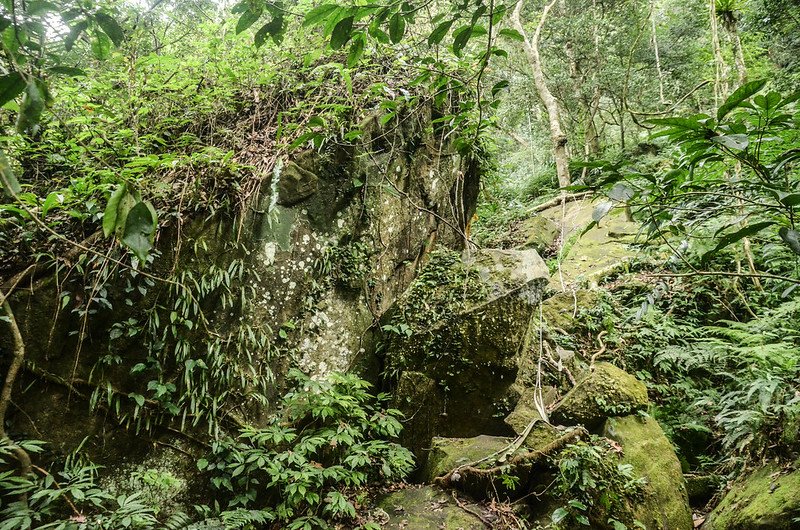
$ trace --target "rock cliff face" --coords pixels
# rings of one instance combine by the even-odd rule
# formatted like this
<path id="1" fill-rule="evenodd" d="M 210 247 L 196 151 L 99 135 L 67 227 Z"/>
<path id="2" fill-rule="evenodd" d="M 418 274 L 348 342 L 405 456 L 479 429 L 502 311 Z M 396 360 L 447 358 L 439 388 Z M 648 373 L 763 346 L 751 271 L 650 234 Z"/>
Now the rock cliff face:
<path id="1" fill-rule="evenodd" d="M 54 274 L 43 275 L 27 289 L 18 291 L 11 300 L 27 347 L 28 367 L 15 392 L 19 410 L 11 416 L 11 434 L 49 441 L 56 453 L 72 451 L 89 434 L 86 445 L 102 463 L 139 460 L 170 449 L 137 440 L 133 433 L 149 431 L 154 440 L 175 430 L 219 429 L 260 418 L 277 392 L 287 368 L 293 365 L 315 375 L 358 367 L 373 378 L 379 366 L 371 355 L 380 317 L 406 289 L 434 246 L 461 250 L 465 246 L 465 229 L 474 209 L 479 179 L 479 163 L 454 151 L 450 143 L 434 133 L 430 107 L 412 108 L 384 127 L 368 120 L 359 145 L 333 148 L 321 153 L 308 151 L 279 162 L 271 173 L 260 174 L 261 186 L 237 216 L 219 212 L 213 215 L 175 219 L 160 230 L 155 259 L 146 270 L 153 276 L 170 280 L 162 282 L 89 255 L 69 261 Z"/>

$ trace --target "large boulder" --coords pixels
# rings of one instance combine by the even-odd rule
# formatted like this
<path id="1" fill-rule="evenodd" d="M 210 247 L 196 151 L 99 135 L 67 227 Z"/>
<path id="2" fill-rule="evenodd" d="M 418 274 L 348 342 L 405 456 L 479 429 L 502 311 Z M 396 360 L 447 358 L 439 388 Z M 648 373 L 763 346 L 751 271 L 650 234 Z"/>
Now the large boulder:
<path id="1" fill-rule="evenodd" d="M 570 425 L 582 424 L 590 427 L 597 425 L 608 417 L 629 415 L 647 408 L 649 402 L 645 385 L 633 376 L 609 363 L 600 362 L 566 394 L 552 414 L 554 422 Z"/>
<path id="2" fill-rule="evenodd" d="M 787 530 L 800 528 L 800 471 L 796 470 L 800 460 L 792 468 L 784 469 L 774 464 L 765 466 L 735 482 L 718 506 L 712 511 L 703 527 L 703 530 Z"/>
<path id="3" fill-rule="evenodd" d="M 470 437 L 480 434 L 509 435 L 514 433 L 503 421 L 519 398 L 521 386 L 513 386 L 527 352 L 526 339 L 531 317 L 539 301 L 548 277 L 546 265 L 535 251 L 481 250 L 459 254 L 439 251 L 433 253 L 418 277 L 384 319 L 383 329 L 387 331 L 385 361 L 388 373 L 398 373 L 400 385 L 394 393 L 401 404 L 421 390 L 403 380 L 403 372 L 421 372 L 435 382 L 435 386 L 423 385 L 426 401 L 443 404 L 440 410 L 435 414 L 417 414 L 411 408 L 406 428 L 415 433 L 426 432 L 434 421 L 437 436 Z"/>
<path id="4" fill-rule="evenodd" d="M 560 231 L 558 225 L 550 219 L 538 215 L 534 215 L 522 221 L 518 229 L 521 236 L 524 240 L 520 248 L 525 249 L 535 249 L 538 253 L 543 253 L 552 247 L 558 236 Z"/>
<path id="5" fill-rule="evenodd" d="M 382 497 L 378 500 L 376 508 L 372 512 L 372 519 L 379 522 L 383 530 L 483 530 L 487 527 L 479 517 L 484 517 L 482 507 L 466 499 L 456 500 L 452 495 L 432 486 L 421 486 L 397 490 Z"/>
<path id="6" fill-rule="evenodd" d="M 643 497 L 639 499 L 632 499 L 634 516 L 640 522 L 649 530 L 688 530 L 693 528 L 693 521 L 680 464 L 669 441 L 658 424 L 652 417 L 637 415 L 607 418 L 603 428 L 603 435 L 619 443 L 623 450 L 622 462 L 632 466 L 634 474 L 645 479 Z"/>

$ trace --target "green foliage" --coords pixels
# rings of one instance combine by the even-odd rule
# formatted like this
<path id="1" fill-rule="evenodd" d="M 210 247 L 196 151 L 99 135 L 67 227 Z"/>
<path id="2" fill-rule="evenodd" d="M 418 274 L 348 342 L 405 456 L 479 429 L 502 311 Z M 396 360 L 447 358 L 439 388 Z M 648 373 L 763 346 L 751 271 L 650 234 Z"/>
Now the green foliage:
<path id="1" fill-rule="evenodd" d="M 384 395 L 372 396 L 367 391 L 369 384 L 352 375 L 333 374 L 325 381 L 313 381 L 297 371 L 291 371 L 290 376 L 297 388 L 284 396 L 280 408 L 265 428 L 247 427 L 241 430 L 237 439 L 225 439 L 214 444 L 212 455 L 198 462 L 199 469 L 212 473 L 211 483 L 225 498 L 229 509 L 240 510 L 257 509 L 285 528 L 326 528 L 335 521 L 353 521 L 358 515 L 353 499 L 357 490 L 369 484 L 402 480 L 413 468 L 413 457 L 410 452 L 393 442 L 401 430 L 398 410 L 380 408 L 388 397 Z"/>
<path id="2" fill-rule="evenodd" d="M 800 183 L 796 164 L 800 157 L 800 137 L 796 134 L 800 115 L 794 105 L 799 95 L 784 96 L 773 91 L 760 95 L 767 81 L 752 81 L 738 89 L 718 108 L 715 118 L 706 114 L 650 120 L 662 129 L 652 137 L 664 137 L 680 151 L 675 166 L 656 173 L 645 173 L 623 164 L 598 163 L 591 165 L 605 172 L 598 185 L 613 200 L 633 205 L 645 218 L 652 237 L 691 233 L 713 221 L 723 221 L 713 236 L 714 246 L 705 251 L 702 261 L 707 262 L 722 249 L 776 225 L 781 229 L 774 231 L 774 240 L 780 238 L 791 248 L 797 232 L 795 228 L 796 207 L 800 202 Z"/>
<path id="3" fill-rule="evenodd" d="M 387 341 L 397 341 L 400 345 L 412 343 L 415 351 L 423 351 L 424 358 L 420 359 L 408 354 L 406 347 L 392 348 L 392 354 L 386 358 L 386 371 L 388 375 L 395 376 L 405 369 L 418 369 L 425 366 L 429 373 L 433 373 L 437 366 L 443 368 L 448 375 L 454 375 L 463 369 L 470 361 L 463 356 L 463 345 L 444 340 L 447 333 L 440 332 L 458 325 L 459 312 L 470 304 L 484 300 L 489 294 L 485 283 L 481 281 L 478 270 L 463 261 L 459 252 L 440 248 L 431 252 L 428 261 L 397 304 L 387 322 L 382 328 Z"/>
<path id="4" fill-rule="evenodd" d="M 631 464 L 617 464 L 619 456 L 617 450 L 606 441 L 595 437 L 590 443 L 582 442 L 569 445 L 554 458 L 558 471 L 554 486 L 554 497 L 566 500 L 564 504 L 553 512 L 551 518 L 557 528 L 572 528 L 577 525 L 594 528 L 608 528 L 619 530 L 644 526 L 631 518 L 630 500 L 641 494 L 642 479 L 635 478 Z"/>

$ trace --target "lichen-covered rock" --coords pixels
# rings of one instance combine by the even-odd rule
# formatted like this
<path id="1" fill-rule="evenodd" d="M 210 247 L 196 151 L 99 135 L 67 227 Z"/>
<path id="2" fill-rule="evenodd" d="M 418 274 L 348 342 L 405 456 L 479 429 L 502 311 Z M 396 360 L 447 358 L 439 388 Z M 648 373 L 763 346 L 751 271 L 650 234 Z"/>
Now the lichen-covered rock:
<path id="1" fill-rule="evenodd" d="M 632 466 L 634 474 L 645 479 L 643 498 L 632 500 L 634 515 L 648 530 L 688 530 L 693 528 L 692 516 L 688 503 L 687 493 L 680 465 L 671 444 L 656 421 L 650 416 L 629 415 L 624 417 L 614 417 L 607 420 L 603 428 L 603 435 L 619 443 L 623 451 L 622 462 Z"/>
<path id="2" fill-rule="evenodd" d="M 543 252 L 552 246 L 559 234 L 559 228 L 557 224 L 551 220 L 538 215 L 534 215 L 524 220 L 520 225 L 519 230 L 525 239 L 524 243 L 520 247 L 524 249 L 534 249 L 538 252 Z"/>
<path id="3" fill-rule="evenodd" d="M 383 530 L 484 530 L 487 526 L 474 514 L 483 512 L 483 508 L 467 499 L 459 499 L 468 510 L 458 505 L 450 494 L 432 486 L 422 486 L 420 487 L 411 487 L 395 491 L 384 496 L 378 500 L 376 509 L 372 511 L 372 519 L 380 524 Z"/>
<path id="4" fill-rule="evenodd" d="M 711 513 L 703 526 L 703 530 L 788 530 L 800 527 L 800 473 L 797 469 L 799 460 L 790 471 L 773 464 L 765 466 L 735 482 L 728 493 Z"/>
<path id="5" fill-rule="evenodd" d="M 401 375 L 397 386 L 393 394 L 392 407 L 401 411 L 406 417 L 413 420 L 406 423 L 400 435 L 400 441 L 403 446 L 409 449 L 415 454 L 417 463 L 421 468 L 425 465 L 431 440 L 439 431 L 439 427 L 446 409 L 443 396 L 435 381 L 421 372 L 407 371 Z"/>
<path id="6" fill-rule="evenodd" d="M 648 402 L 647 390 L 644 384 L 633 376 L 609 363 L 601 362 L 594 365 L 594 369 L 582 379 L 567 393 L 552 414 L 553 421 L 569 425 L 583 424 L 589 426 L 597 425 L 605 418 L 616 416 L 625 416 L 647 408 Z"/>
<path id="7" fill-rule="evenodd" d="M 318 178 L 316 174 L 308 170 L 301 167 L 293 162 L 288 162 L 278 174 L 279 180 L 277 185 L 278 191 L 277 203 L 286 206 L 292 206 L 306 199 L 318 191 Z"/>
<path id="8" fill-rule="evenodd" d="M 519 387 L 513 387 L 523 355 L 530 319 L 547 279 L 546 266 L 535 251 L 515 251 L 483 250 L 462 256 L 436 251 L 418 277 L 385 318 L 384 330 L 389 330 L 386 339 L 386 364 L 390 371 L 401 373 L 405 371 L 423 372 L 438 384 L 438 399 L 447 403 L 436 420 L 439 436 L 468 437 L 480 434 L 507 435 L 513 433 L 503 420 L 519 398 Z M 416 432 L 415 422 L 431 422 L 431 417 L 412 415 L 406 426 Z"/>

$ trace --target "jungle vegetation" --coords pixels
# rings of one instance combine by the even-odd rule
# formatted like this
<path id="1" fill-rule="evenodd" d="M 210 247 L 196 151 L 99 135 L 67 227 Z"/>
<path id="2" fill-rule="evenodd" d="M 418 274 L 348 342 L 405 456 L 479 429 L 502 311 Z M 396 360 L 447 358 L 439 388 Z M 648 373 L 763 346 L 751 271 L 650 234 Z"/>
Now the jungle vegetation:
<path id="1" fill-rule="evenodd" d="M 104 528 L 203 528 L 202 521 L 215 521 L 227 528 L 380 528 L 362 510 L 368 488 L 401 480 L 413 470 L 413 456 L 395 440 L 403 424 L 386 397 L 352 374 L 318 382 L 295 370 L 275 375 L 267 361 L 285 355 L 280 346 L 293 323 L 272 331 L 244 325 L 236 336 L 222 336 L 201 307 L 211 297 L 245 312 L 247 294 L 236 287 L 245 273 L 236 258 L 226 270 L 212 264 L 202 279 L 161 258 L 157 239 L 186 218 L 243 217 L 261 184 L 250 169 L 270 172 L 289 153 L 351 145 L 364 136 L 367 117 L 388 125 L 420 102 L 443 109 L 434 121 L 460 154 L 479 157 L 485 168 L 469 244 L 501 248 L 509 230 L 543 203 L 589 193 L 597 197 L 594 224 L 620 205 L 643 227 L 636 240 L 640 251 L 596 306 L 582 310 L 582 332 L 559 339 L 564 347 L 607 350 L 607 356 L 647 383 L 657 417 L 689 470 L 732 476 L 767 459 L 792 461 L 800 447 L 800 230 L 797 226 L 800 197 L 800 4 L 776 0 L 521 0 L 408 0 L 341 2 L 306 0 L 0 0 L 0 328 L 15 347 L 0 351 L 0 530 Z M 203 435 L 208 451 L 196 464 L 208 479 L 209 498 L 191 511 L 162 512 L 154 499 L 114 494 L 99 483 L 102 471 L 78 446 L 66 459 L 50 460 L 45 443 L 7 431 L 21 372 L 31 370 L 9 297 L 41 273 L 81 276 L 86 291 L 57 293 L 60 308 L 89 323 L 99 308 L 110 306 L 110 281 L 142 295 L 156 284 L 168 286 L 171 298 L 142 317 L 113 323 L 111 340 L 140 340 L 149 355 L 128 370 L 145 381 L 140 391 L 87 382 L 70 382 L 95 412 L 116 412 L 116 421 L 139 434 L 171 420 L 170 428 Z M 271 404 L 274 413 L 257 427 L 226 413 L 242 400 Z M 120 367 L 121 360 L 109 353 L 92 372 L 97 381 Z M 580 448 L 570 449 L 577 466 L 600 466 Z M 569 241 L 543 252 L 552 264 L 564 257 Z M 240 153 L 255 130 L 265 151 Z M 135 478 L 169 489 L 170 477 L 145 475 Z M 204 376 L 171 377 L 188 366 L 186 375 L 201 362 Z M 189 339 L 195 329 L 210 331 L 202 343 Z M 235 351 L 230 364 L 218 359 Z M 180 345 L 166 352 L 164 341 Z"/>

